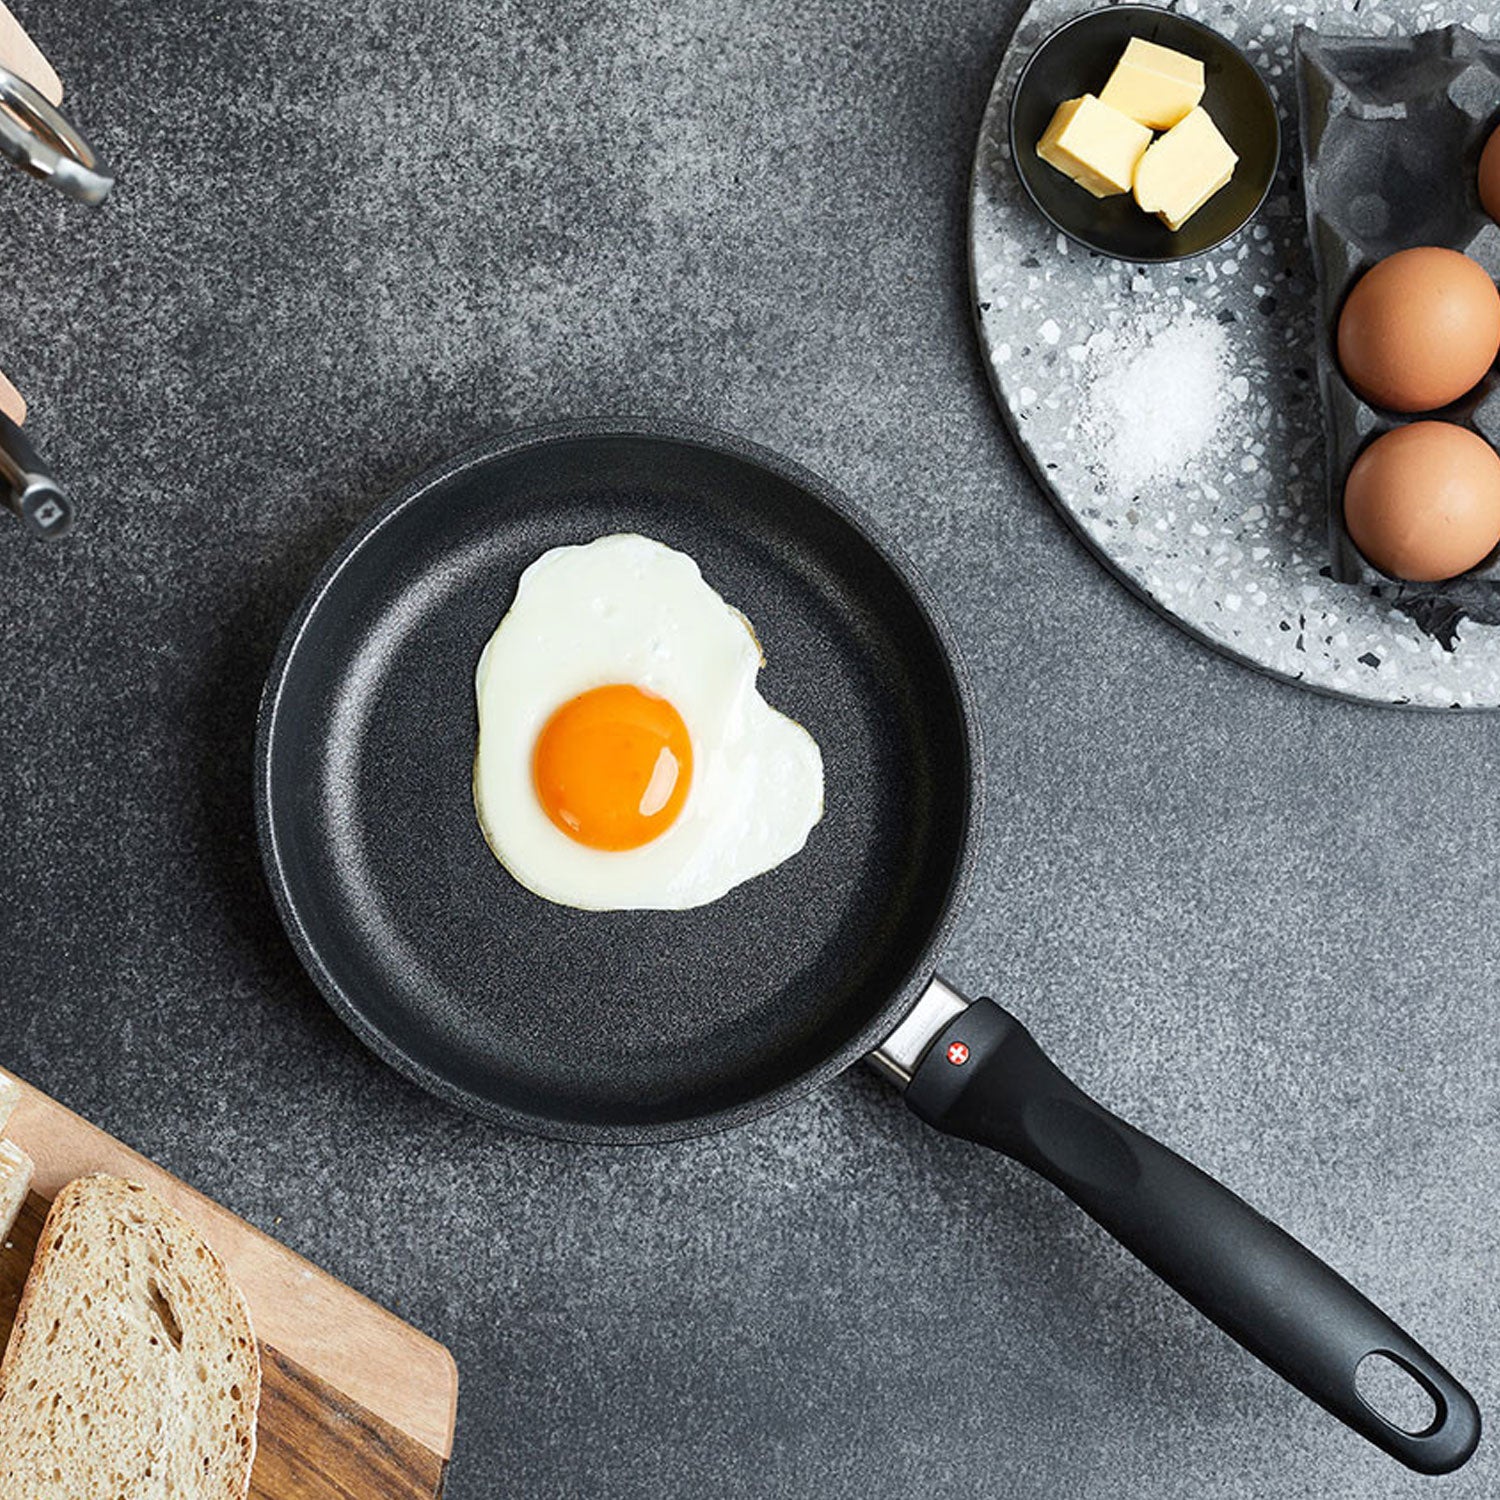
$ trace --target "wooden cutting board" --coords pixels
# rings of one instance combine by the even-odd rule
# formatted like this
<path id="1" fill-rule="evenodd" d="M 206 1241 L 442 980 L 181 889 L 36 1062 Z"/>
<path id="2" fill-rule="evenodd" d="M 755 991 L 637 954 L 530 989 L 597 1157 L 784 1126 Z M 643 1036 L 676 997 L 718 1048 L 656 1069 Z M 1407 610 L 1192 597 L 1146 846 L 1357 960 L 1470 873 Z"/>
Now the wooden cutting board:
<path id="1" fill-rule="evenodd" d="M 446 1348 L 318 1269 L 23 1082 L 23 1094 L 6 1134 L 31 1155 L 37 1167 L 33 1190 L 17 1226 L 0 1249 L 0 1346 L 8 1339 L 40 1229 L 53 1197 L 65 1183 L 82 1174 L 103 1170 L 149 1186 L 198 1227 L 225 1262 L 246 1296 L 263 1357 L 263 1391 L 251 1494 L 257 1500 L 434 1500 L 441 1495 L 453 1437 L 458 1386 L 455 1362 Z"/>

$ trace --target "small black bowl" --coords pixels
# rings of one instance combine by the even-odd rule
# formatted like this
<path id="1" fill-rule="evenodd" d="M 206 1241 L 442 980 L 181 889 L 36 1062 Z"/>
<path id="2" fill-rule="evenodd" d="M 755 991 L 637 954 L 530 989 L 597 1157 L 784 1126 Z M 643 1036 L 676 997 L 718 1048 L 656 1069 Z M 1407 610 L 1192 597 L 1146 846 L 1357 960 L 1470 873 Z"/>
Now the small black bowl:
<path id="1" fill-rule="evenodd" d="M 1012 99 L 1009 128 L 1012 157 L 1021 182 L 1045 218 L 1072 239 L 1100 253 L 1124 261 L 1143 263 L 1183 260 L 1207 252 L 1242 229 L 1257 214 L 1272 185 L 1280 155 L 1280 125 L 1274 98 L 1260 75 L 1237 46 L 1201 23 L 1153 6 L 1121 4 L 1081 14 L 1052 33 L 1031 56 L 1019 76 Z M 1085 93 L 1100 93 L 1131 37 L 1139 37 L 1203 60 L 1207 85 L 1202 103 L 1239 158 L 1232 180 L 1176 232 L 1138 208 L 1129 194 L 1099 200 L 1038 157 L 1035 149 L 1059 104 Z"/>

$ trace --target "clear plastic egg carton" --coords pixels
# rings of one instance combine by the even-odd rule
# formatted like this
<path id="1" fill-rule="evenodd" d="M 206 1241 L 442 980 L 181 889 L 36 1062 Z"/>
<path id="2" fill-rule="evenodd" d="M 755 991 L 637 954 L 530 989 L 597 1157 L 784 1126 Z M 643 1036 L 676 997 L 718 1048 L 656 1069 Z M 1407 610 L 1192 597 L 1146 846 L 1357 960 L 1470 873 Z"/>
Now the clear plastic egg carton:
<path id="1" fill-rule="evenodd" d="M 1397 583 L 1371 566 L 1357 550 L 1344 527 L 1342 497 L 1346 476 L 1359 451 L 1378 433 L 1426 415 L 1463 423 L 1500 448 L 1500 381 L 1493 370 L 1473 392 L 1440 412 L 1406 415 L 1383 412 L 1362 401 L 1345 380 L 1336 359 L 1336 325 L 1349 288 L 1370 265 L 1397 250 L 1420 245 L 1444 246 L 1468 253 L 1494 277 L 1500 277 L 1500 230 L 1479 204 L 1476 183 L 1478 159 L 1491 128 L 1500 122 L 1500 48 L 1457 26 L 1404 38 L 1330 37 L 1299 26 L 1296 51 L 1306 209 L 1317 284 L 1317 359 L 1327 441 L 1328 520 L 1333 578 L 1378 589 L 1440 637 L 1449 632 L 1460 615 L 1500 624 L 1500 551 L 1458 579 L 1436 584 Z"/>

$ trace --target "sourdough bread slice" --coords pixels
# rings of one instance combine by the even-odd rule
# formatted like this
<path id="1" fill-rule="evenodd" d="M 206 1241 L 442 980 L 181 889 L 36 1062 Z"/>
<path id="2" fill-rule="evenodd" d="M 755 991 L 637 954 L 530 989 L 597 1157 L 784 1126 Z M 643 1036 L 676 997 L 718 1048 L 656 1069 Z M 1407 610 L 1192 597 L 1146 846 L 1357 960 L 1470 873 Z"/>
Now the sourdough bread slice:
<path id="1" fill-rule="evenodd" d="M 249 1489 L 260 1386 L 259 1356 L 244 1299 L 216 1255 L 194 1228 L 147 1189 L 107 1175 L 78 1178 L 59 1193 L 47 1218 L 0 1372 L 0 1495 L 7 1500 L 243 1500 Z"/>
<path id="2" fill-rule="evenodd" d="M 14 1110 L 20 1099 L 21 1090 L 18 1082 L 0 1071 L 0 1136 L 4 1133 Z"/>
<path id="3" fill-rule="evenodd" d="M 28 1195 L 34 1171 L 34 1165 L 30 1157 L 10 1140 L 0 1140 L 0 1244 L 4 1241 L 13 1228 Z"/>

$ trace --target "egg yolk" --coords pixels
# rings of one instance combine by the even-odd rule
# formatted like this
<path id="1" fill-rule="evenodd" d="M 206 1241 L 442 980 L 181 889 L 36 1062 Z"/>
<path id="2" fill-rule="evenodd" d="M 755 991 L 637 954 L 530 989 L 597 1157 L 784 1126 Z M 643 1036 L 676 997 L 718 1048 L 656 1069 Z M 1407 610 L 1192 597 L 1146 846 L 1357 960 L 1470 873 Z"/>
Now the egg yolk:
<path id="1" fill-rule="evenodd" d="M 630 684 L 612 684 L 588 691 L 563 704 L 548 720 L 537 739 L 533 757 L 533 782 L 541 805 L 553 824 L 578 842 L 594 849 L 617 851 L 640 847 L 670 828 L 686 800 L 692 773 L 692 746 L 681 716 L 668 700 Z"/>

